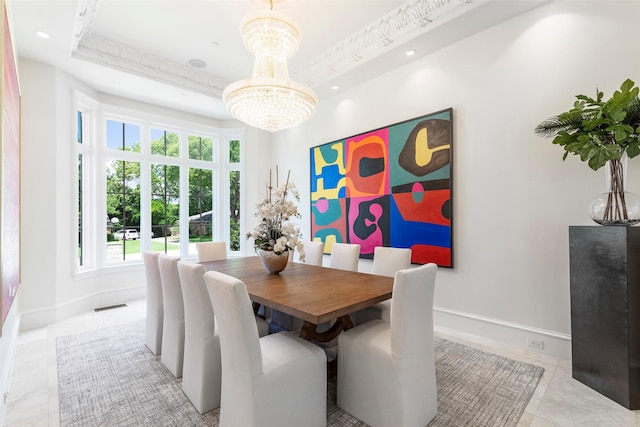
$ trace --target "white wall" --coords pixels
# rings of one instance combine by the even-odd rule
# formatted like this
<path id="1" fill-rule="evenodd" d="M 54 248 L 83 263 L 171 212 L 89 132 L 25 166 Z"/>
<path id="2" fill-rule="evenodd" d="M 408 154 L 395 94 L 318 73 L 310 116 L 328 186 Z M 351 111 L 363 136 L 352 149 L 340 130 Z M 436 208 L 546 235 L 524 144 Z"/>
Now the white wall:
<path id="1" fill-rule="evenodd" d="M 22 311 L 37 307 L 56 306 L 56 293 L 55 278 L 57 274 L 58 254 L 56 250 L 56 231 L 61 224 L 57 215 L 56 181 L 58 169 L 65 167 L 50 159 L 57 159 L 57 135 L 56 72 L 53 67 L 43 65 L 37 66 L 27 61 L 19 61 L 19 69 L 22 95 L 21 158 L 21 285 L 18 291 Z"/>
<path id="2" fill-rule="evenodd" d="M 544 339 L 546 352 L 569 357 L 570 311 L 568 249 L 568 226 L 573 225 L 596 225 L 588 218 L 587 205 L 604 190 L 604 170 L 595 172 L 575 157 L 562 161 L 563 150 L 532 132 L 540 121 L 571 108 L 576 94 L 595 95 L 596 86 L 608 96 L 628 77 L 640 85 L 640 56 L 636 50 L 640 42 L 640 1 L 560 1 L 547 4 L 370 81 L 340 95 L 321 100 L 315 117 L 301 126 L 274 134 L 274 156 L 283 168 L 290 168 L 303 197 L 303 233 L 309 237 L 309 148 L 313 146 L 447 108 L 453 107 L 454 133 L 454 269 L 439 268 L 435 302 L 437 323 L 524 346 L 528 336 Z M 640 194 L 640 159 L 629 161 L 628 190 Z M 362 260 L 361 270 L 369 269 L 369 262 Z"/>

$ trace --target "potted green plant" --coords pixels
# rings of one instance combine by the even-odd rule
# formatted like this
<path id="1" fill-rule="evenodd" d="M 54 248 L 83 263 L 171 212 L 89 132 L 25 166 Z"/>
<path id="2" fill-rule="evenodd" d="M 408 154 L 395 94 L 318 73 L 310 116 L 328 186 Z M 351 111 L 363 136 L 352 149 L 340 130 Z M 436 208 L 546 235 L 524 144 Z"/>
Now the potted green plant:
<path id="1" fill-rule="evenodd" d="M 570 154 L 578 155 L 582 161 L 586 161 L 591 169 L 598 170 L 607 164 L 609 177 L 609 191 L 596 199 L 591 205 L 591 218 L 601 225 L 632 225 L 640 222 L 640 197 L 624 190 L 624 174 L 625 156 L 630 159 L 640 155 L 640 101 L 639 94 L 640 88 L 636 86 L 632 80 L 627 79 L 608 100 L 603 100 L 604 93 L 596 89 L 596 99 L 583 95 L 576 95 L 577 99 L 570 110 L 545 120 L 535 128 L 535 133 L 547 137 L 553 137 L 553 143 L 562 146 L 565 150 L 563 160 Z"/>

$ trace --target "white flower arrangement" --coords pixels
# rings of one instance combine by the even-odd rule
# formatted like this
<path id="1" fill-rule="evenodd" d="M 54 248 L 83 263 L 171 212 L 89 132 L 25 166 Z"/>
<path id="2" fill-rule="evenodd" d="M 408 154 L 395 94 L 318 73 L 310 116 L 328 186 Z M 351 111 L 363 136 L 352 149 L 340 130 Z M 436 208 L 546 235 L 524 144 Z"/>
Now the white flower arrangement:
<path id="1" fill-rule="evenodd" d="M 278 186 L 278 173 L 276 167 L 276 187 L 271 186 L 271 173 L 266 197 L 257 206 L 257 211 L 255 215 L 261 219 L 259 223 L 252 232 L 247 233 L 247 238 L 253 238 L 255 251 L 259 249 L 273 251 L 279 255 L 289 250 L 298 250 L 300 260 L 304 261 L 305 257 L 304 246 L 300 239 L 301 233 L 298 227 L 288 221 L 292 218 L 302 218 L 295 203 L 287 199 L 290 194 L 299 202 L 300 198 L 294 183 L 289 181 L 290 171 L 287 175 L 287 179 L 283 186 Z"/>

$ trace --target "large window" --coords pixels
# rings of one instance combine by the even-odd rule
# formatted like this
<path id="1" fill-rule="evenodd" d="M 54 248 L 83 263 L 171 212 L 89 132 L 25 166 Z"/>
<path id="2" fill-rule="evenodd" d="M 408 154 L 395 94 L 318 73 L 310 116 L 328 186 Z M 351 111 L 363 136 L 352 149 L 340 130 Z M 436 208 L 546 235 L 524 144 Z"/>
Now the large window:
<path id="1" fill-rule="evenodd" d="M 77 254 L 77 268 L 87 268 L 95 263 L 95 252 L 90 249 L 92 245 L 92 224 L 95 219 L 95 209 L 92 201 L 94 179 L 92 174 L 93 170 L 94 148 L 91 143 L 94 138 L 95 127 L 94 123 L 96 106 L 91 100 L 84 98 L 78 98 L 75 113 L 74 135 L 75 139 L 74 150 L 77 166 L 76 172 L 77 176 L 73 189 L 76 193 L 77 211 L 77 228 L 76 239 L 73 240 L 74 244 L 72 248 Z"/>
<path id="2" fill-rule="evenodd" d="M 231 250 L 236 251 L 240 250 L 240 180 L 240 140 L 230 140 L 228 145 L 229 159 L 229 186 L 229 221 L 230 225 L 228 238 Z"/>
<path id="3" fill-rule="evenodd" d="M 110 221 L 111 229 L 107 237 L 107 261 L 125 261 L 129 259 L 140 259 L 141 249 L 139 235 L 141 207 L 141 166 L 140 161 L 129 161 L 117 159 L 106 160 L 106 214 Z M 141 126 L 117 121 L 106 120 L 106 145 L 108 149 L 139 153 L 141 148 L 140 127 Z"/>
<path id="4" fill-rule="evenodd" d="M 151 250 L 176 255 L 180 255 L 180 166 L 163 163 L 151 163 L 151 225 L 150 229 L 151 239 Z M 180 140 L 177 132 L 151 128 L 151 154 L 165 157 L 174 157 L 178 158 L 180 153 Z"/>
<path id="5" fill-rule="evenodd" d="M 242 133 L 237 130 L 224 130 L 180 123 L 172 123 L 171 119 L 154 117 L 151 122 L 146 114 L 127 113 L 104 106 L 92 106 L 90 112 L 78 102 L 77 123 L 78 148 L 76 153 L 78 164 L 77 178 L 78 228 L 77 246 L 79 271 L 113 265 L 141 262 L 142 251 L 153 251 L 185 257 L 196 256 L 195 243 L 203 241 L 224 240 L 232 252 L 239 252 L 243 249 L 240 237 L 241 199 L 241 147 Z M 86 130 L 89 126 L 96 130 L 89 138 Z"/>
<path id="6" fill-rule="evenodd" d="M 212 241 L 215 232 L 214 227 L 219 221 L 214 221 L 213 198 L 213 192 L 214 184 L 212 169 L 196 167 L 189 168 L 189 226 L 190 242 L 199 242 Z M 202 136 L 188 135 L 189 155 L 189 159 L 209 162 L 213 162 L 213 140 Z"/>
<path id="7" fill-rule="evenodd" d="M 84 200 L 85 194 L 84 163 L 84 153 L 80 152 L 77 157 L 78 163 L 78 185 L 77 189 L 78 217 L 78 238 L 77 242 L 78 260 L 78 265 L 81 267 L 84 263 L 83 257 L 84 241 L 83 237 L 84 233 Z M 76 125 L 77 143 L 83 145 L 84 136 L 83 111 L 76 111 Z"/>
<path id="8" fill-rule="evenodd" d="M 126 260 L 132 257 L 139 260 L 141 251 L 139 238 L 140 218 L 140 163 L 117 160 L 111 160 L 107 162 L 106 193 L 107 217 L 110 218 L 112 229 L 107 241 L 107 261 L 113 261 Z"/>

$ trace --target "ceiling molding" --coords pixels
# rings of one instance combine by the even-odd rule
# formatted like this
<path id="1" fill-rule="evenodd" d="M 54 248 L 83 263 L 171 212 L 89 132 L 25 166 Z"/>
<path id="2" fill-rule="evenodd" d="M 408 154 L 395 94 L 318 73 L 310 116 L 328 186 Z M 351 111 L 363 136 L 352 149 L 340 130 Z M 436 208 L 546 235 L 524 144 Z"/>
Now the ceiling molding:
<path id="1" fill-rule="evenodd" d="M 133 48 L 129 46 L 89 34 L 82 37 L 75 51 L 72 56 L 148 78 L 189 90 L 220 98 L 225 87 L 231 83 L 211 74 L 197 70 L 189 66 L 171 61 Z"/>
<path id="2" fill-rule="evenodd" d="M 72 43 L 72 53 L 76 50 L 81 39 L 91 31 L 97 10 L 98 0 L 83 0 L 79 2 L 76 18 Z"/>
<path id="3" fill-rule="evenodd" d="M 79 5 L 76 17 L 72 53 L 73 57 L 165 83 L 181 88 L 220 98 L 225 87 L 230 83 L 212 74 L 197 70 L 189 66 L 171 61 L 144 51 L 137 50 L 125 44 L 118 43 L 101 37 L 92 31 L 99 2 L 105 0 L 82 0 Z"/>
<path id="4" fill-rule="evenodd" d="M 455 10 L 469 5 L 474 0 L 410 0 L 357 33 L 307 63 L 293 73 L 291 78 L 305 83 L 313 87 L 345 73 L 369 60 L 382 54 L 395 42 L 410 40 L 428 31 L 435 20 Z"/>
<path id="5" fill-rule="evenodd" d="M 292 79 L 314 87 L 345 73 L 384 53 L 391 45 L 417 37 L 434 26 L 433 21 L 452 11 L 468 6 L 473 0 L 410 0 L 399 7 L 304 65 L 298 70 L 292 71 Z M 108 67 L 165 83 L 181 88 L 220 98 L 225 87 L 231 83 L 215 75 L 134 48 L 130 46 L 112 41 L 93 33 L 92 29 L 100 1 L 106 0 L 81 0 L 77 11 L 72 52 L 72 56 Z M 483 0 L 475 0 L 476 4 Z"/>

